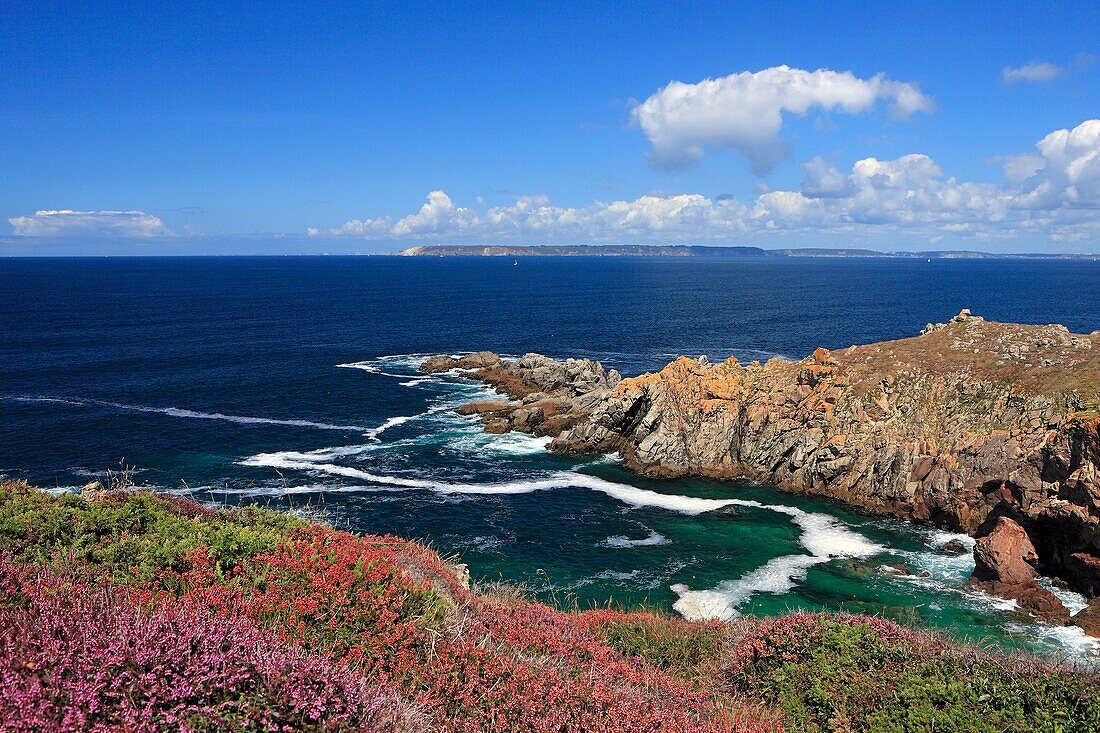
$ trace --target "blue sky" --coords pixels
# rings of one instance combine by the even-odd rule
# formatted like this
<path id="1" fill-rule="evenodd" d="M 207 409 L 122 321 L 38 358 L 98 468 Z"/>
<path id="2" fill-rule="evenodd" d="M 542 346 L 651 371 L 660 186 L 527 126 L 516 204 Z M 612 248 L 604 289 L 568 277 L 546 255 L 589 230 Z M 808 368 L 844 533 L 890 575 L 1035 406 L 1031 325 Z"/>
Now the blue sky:
<path id="1" fill-rule="evenodd" d="M 673 242 L 799 246 L 1100 252 L 1100 121 L 1100 31 L 1098 3 L 948 3 L 746 4 L 448 3 L 280 4 L 183 3 L 159 4 L 24 3 L 14 0 L 0 8 L 0 90 L 0 254 L 371 252 L 437 242 Z"/>

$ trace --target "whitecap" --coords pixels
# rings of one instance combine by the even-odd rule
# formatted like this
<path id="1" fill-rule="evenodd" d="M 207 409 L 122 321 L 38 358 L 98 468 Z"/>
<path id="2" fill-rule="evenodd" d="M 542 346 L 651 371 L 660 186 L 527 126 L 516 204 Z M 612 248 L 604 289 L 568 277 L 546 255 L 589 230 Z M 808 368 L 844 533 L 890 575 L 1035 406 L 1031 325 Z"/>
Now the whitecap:
<path id="1" fill-rule="evenodd" d="M 447 445 L 456 450 L 473 453 L 485 451 L 518 456 L 544 453 L 551 440 L 551 437 L 540 437 L 514 431 L 501 434 L 489 434 L 480 429 L 473 430 L 464 420 L 454 434 L 446 439 Z"/>
<path id="2" fill-rule="evenodd" d="M 643 538 L 638 539 L 634 539 L 624 536 L 612 536 L 607 538 L 601 543 L 603 547 L 616 548 L 627 548 L 653 546 L 660 546 L 670 544 L 671 540 L 656 531 L 650 531 L 649 535 Z"/>
<path id="3" fill-rule="evenodd" d="M 377 427 L 367 430 L 364 434 L 371 439 L 378 440 L 380 435 L 388 429 L 408 422 L 420 416 L 418 414 L 413 416 L 397 416 L 389 418 Z"/>
<path id="4" fill-rule="evenodd" d="M 1059 626 L 1047 624 L 1027 624 L 1007 623 L 1004 628 L 1009 631 L 1020 635 L 1032 641 L 1038 640 L 1058 649 L 1064 649 L 1077 661 L 1082 661 L 1091 666 L 1097 665 L 1100 652 L 1100 640 L 1086 634 L 1082 628 L 1073 625 Z"/>
<path id="5" fill-rule="evenodd" d="M 1052 593 L 1059 599 L 1069 612 L 1071 616 L 1085 609 L 1088 605 L 1088 599 L 1083 595 L 1055 584 L 1051 578 L 1044 576 L 1040 576 L 1036 579 L 1039 585 Z"/>
<path id="6" fill-rule="evenodd" d="M 355 369 L 382 376 L 392 377 L 404 379 L 407 379 L 412 375 L 408 374 L 399 374 L 382 371 L 381 367 L 377 364 L 375 360 L 337 364 L 335 368 Z"/>

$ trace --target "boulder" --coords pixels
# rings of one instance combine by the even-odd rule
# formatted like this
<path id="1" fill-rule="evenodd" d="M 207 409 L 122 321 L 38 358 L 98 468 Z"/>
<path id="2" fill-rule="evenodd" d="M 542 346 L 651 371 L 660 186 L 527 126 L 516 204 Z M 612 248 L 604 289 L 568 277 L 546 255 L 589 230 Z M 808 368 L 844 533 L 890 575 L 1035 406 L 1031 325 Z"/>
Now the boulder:
<path id="1" fill-rule="evenodd" d="M 95 480 L 82 487 L 80 494 L 86 499 L 91 499 L 101 492 L 105 491 L 105 488 L 101 481 Z"/>
<path id="2" fill-rule="evenodd" d="M 1069 612 L 1058 598 L 1050 591 L 1038 585 L 1035 579 L 1038 574 L 1034 566 L 1038 559 L 1035 548 L 1024 528 L 1011 518 L 1001 516 L 992 531 L 977 540 L 974 551 L 975 567 L 970 580 L 987 593 L 1015 601 L 1021 610 L 1038 619 L 1055 624 L 1065 624 L 1069 619 Z"/>
<path id="3" fill-rule="evenodd" d="M 509 432 L 511 428 L 507 419 L 501 418 L 494 418 L 485 422 L 484 432 L 491 434 L 501 434 Z"/>
<path id="4" fill-rule="evenodd" d="M 512 407 L 511 403 L 504 401 L 485 400 L 469 403 L 462 405 L 455 410 L 457 414 L 465 416 L 474 415 L 482 415 L 507 411 Z"/>
<path id="5" fill-rule="evenodd" d="M 514 410 L 512 414 L 513 428 L 521 432 L 531 432 L 544 420 L 545 416 L 541 407 L 537 406 L 527 408 L 522 408 Z"/>
<path id="6" fill-rule="evenodd" d="M 972 579 L 981 582 L 994 582 L 1011 585 L 1032 583 L 1037 574 L 1034 566 L 1038 558 L 1035 548 L 1023 527 L 1009 517 L 1001 517 L 991 532 L 977 540 L 974 551 L 975 563 Z"/>
<path id="7" fill-rule="evenodd" d="M 453 357 L 446 355 L 435 355 L 427 358 L 419 366 L 418 371 L 425 374 L 432 374 L 449 371 L 456 366 L 457 360 Z"/>
<path id="8" fill-rule="evenodd" d="M 1079 612 L 1071 618 L 1071 623 L 1083 629 L 1087 635 L 1098 638 L 1100 638 L 1100 598 L 1096 598 L 1091 601 L 1087 607 Z"/>

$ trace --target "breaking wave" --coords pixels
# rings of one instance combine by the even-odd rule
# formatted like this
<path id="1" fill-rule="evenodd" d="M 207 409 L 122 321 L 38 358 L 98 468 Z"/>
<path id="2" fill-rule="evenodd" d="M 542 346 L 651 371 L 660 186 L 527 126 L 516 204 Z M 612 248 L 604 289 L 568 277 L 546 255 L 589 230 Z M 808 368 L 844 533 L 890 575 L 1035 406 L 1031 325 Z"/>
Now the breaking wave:
<path id="1" fill-rule="evenodd" d="M 659 508 L 685 514 L 698 514 L 719 509 L 737 502 L 732 499 L 708 499 L 670 494 L 664 494 L 575 472 L 558 472 L 543 478 L 492 483 L 455 483 L 437 480 L 376 474 L 357 468 L 316 460 L 317 454 L 289 452 L 258 454 L 242 461 L 241 465 L 323 473 L 399 488 L 427 490 L 447 494 L 501 495 L 520 494 L 566 488 L 584 488 L 602 493 L 630 506 Z"/>

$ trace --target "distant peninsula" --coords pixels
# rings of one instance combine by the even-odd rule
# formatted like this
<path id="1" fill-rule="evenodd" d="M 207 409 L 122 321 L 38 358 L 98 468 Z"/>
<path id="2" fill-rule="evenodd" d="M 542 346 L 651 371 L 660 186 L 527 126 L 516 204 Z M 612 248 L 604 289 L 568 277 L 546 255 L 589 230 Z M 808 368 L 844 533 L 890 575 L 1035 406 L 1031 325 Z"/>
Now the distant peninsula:
<path id="1" fill-rule="evenodd" d="M 839 249 L 823 248 L 767 249 L 752 246 L 658 245 L 421 245 L 394 252 L 397 256 L 466 256 L 489 257 L 558 256 L 637 257 L 735 257 L 739 258 L 812 257 L 853 258 L 918 258 L 941 259 L 1047 259 L 1100 260 L 1100 254 L 1034 253 L 991 253 L 976 251 L 955 251 L 947 250 L 886 252 L 866 249 L 848 248 Z"/>

